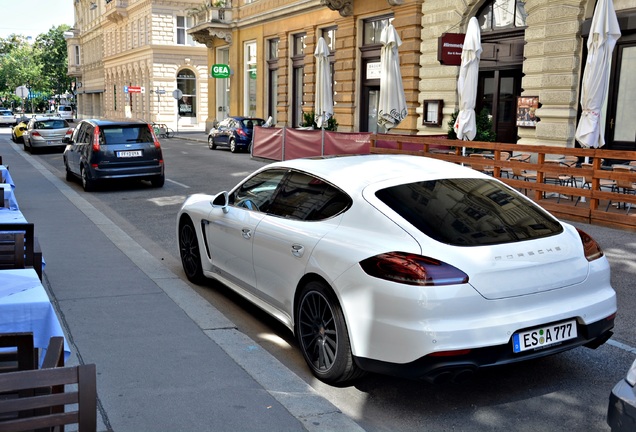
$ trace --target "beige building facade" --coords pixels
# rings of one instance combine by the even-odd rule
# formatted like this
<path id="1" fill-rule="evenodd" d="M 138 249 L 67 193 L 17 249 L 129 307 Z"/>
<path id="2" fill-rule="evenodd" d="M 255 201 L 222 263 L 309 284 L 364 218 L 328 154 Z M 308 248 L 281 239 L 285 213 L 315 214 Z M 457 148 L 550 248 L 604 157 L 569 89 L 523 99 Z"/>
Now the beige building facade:
<path id="1" fill-rule="evenodd" d="M 164 123 L 173 128 L 203 129 L 208 115 L 208 72 L 206 47 L 195 42 L 186 32 L 193 20 L 188 15 L 188 9 L 197 7 L 200 2 L 188 1 L 132 0 L 73 0 L 75 7 L 75 25 L 66 36 L 69 62 L 69 75 L 76 78 L 77 118 L 139 119 L 151 122 Z"/>
<path id="2" fill-rule="evenodd" d="M 234 0 L 212 6 L 195 18 L 190 34 L 208 47 L 209 64 L 228 63 L 234 75 L 222 80 L 210 78 L 210 117 L 216 119 L 223 116 L 221 109 L 240 114 L 273 117 L 278 126 L 298 126 L 304 112 L 311 111 L 314 102 L 315 64 L 313 50 L 320 36 L 326 37 L 332 50 L 334 109 L 339 131 L 377 131 L 373 117 L 380 81 L 374 73 L 379 60 L 378 28 L 391 22 L 395 26 L 403 42 L 400 48 L 401 68 L 409 111 L 408 116 L 392 133 L 447 135 L 452 114 L 458 109 L 457 82 L 460 66 L 440 63 L 440 39 L 451 33 L 464 34 L 470 18 L 476 17 L 480 23 L 483 51 L 480 64 L 477 112 L 485 108 L 492 117 L 498 141 L 571 147 L 576 145 L 574 136 L 580 112 L 579 99 L 589 28 L 596 0 L 326 0 L 303 2 L 291 0 Z M 629 71 L 634 70 L 636 0 L 613 0 L 622 32 L 614 54 L 606 109 L 603 114 L 607 145 L 612 148 L 632 149 L 636 146 L 634 124 L 626 115 L 634 110 L 636 79 Z M 521 118 L 528 111 L 532 118 Z"/>

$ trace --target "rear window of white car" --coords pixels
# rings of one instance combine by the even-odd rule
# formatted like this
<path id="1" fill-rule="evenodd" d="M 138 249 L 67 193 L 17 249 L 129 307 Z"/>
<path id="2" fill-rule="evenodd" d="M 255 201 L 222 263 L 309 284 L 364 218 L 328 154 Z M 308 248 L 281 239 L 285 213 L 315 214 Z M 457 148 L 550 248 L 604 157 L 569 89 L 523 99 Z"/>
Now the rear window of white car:
<path id="1" fill-rule="evenodd" d="M 44 120 L 42 121 L 36 121 L 33 128 L 36 129 L 58 129 L 67 128 L 69 127 L 68 123 L 64 120 Z"/>
<path id="2" fill-rule="evenodd" d="M 69 112 L 73 110 L 72 109 L 70 106 L 61 106 L 57 109 L 60 111 L 65 111 Z"/>
<path id="3" fill-rule="evenodd" d="M 495 181 L 486 179 L 463 178 L 461 179 L 443 179 L 399 185 L 377 191 L 376 195 L 379 199 L 422 232 L 432 238 L 443 243 L 460 246 L 476 246 L 509 243 L 555 235 L 563 231 L 561 224 L 554 218 L 538 206 Z"/>

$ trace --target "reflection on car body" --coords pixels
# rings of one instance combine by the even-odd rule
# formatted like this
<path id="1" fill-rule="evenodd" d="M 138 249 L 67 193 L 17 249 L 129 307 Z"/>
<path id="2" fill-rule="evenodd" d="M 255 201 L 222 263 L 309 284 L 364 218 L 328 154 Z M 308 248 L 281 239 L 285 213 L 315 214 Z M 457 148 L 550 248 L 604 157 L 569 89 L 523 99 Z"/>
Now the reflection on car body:
<path id="1" fill-rule="evenodd" d="M 229 191 L 213 195 L 197 194 L 189 197 L 178 213 L 176 227 L 183 269 L 189 280 L 200 283 L 207 277 L 216 278 L 282 322 L 295 334 L 306 362 L 317 377 L 329 383 L 350 381 L 369 371 L 438 381 L 462 377 L 482 368 L 554 354 L 583 345 L 594 349 L 611 337 L 616 311 L 616 295 L 610 284 L 608 263 L 599 245 L 587 234 L 559 220 L 515 190 L 490 176 L 450 163 L 418 156 L 369 155 L 296 160 L 274 163 L 260 169 Z M 542 336 L 549 328 L 550 338 Z"/>

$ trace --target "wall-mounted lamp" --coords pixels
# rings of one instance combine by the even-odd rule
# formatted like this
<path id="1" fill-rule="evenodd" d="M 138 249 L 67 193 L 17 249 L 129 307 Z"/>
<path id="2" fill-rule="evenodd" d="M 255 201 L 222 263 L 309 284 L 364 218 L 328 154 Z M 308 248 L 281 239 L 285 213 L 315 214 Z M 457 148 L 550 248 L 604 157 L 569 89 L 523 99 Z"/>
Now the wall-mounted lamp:
<path id="1" fill-rule="evenodd" d="M 89 8 L 90 10 L 94 10 L 97 9 L 97 5 L 96 2 L 91 2 Z"/>

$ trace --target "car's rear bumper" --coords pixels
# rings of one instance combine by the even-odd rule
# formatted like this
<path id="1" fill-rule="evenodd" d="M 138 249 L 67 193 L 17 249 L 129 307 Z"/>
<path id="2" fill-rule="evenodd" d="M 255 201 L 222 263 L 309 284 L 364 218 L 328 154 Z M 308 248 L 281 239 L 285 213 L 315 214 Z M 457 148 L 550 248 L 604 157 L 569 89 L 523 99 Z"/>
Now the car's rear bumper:
<path id="1" fill-rule="evenodd" d="M 612 432 L 631 432 L 636 431 L 636 390 L 632 387 L 623 379 L 615 385 L 610 395 L 607 419 L 607 423 L 611 428 Z"/>
<path id="2" fill-rule="evenodd" d="M 151 164 L 138 166 L 128 167 L 106 168 L 102 166 L 96 168 L 92 167 L 90 171 L 92 179 L 97 180 L 102 180 L 124 178 L 134 177 L 147 178 L 164 175 L 164 167 L 163 163 L 155 163 Z"/>
<path id="3" fill-rule="evenodd" d="M 390 363 L 366 358 L 355 357 L 356 363 L 363 369 L 371 372 L 416 379 L 423 379 L 433 382 L 439 382 L 451 380 L 458 380 L 474 373 L 477 369 L 518 362 L 551 355 L 584 345 L 590 348 L 598 347 L 611 337 L 614 324 L 614 315 L 588 325 L 577 324 L 577 331 L 578 337 L 560 344 L 541 349 L 530 350 L 519 353 L 513 353 L 512 338 L 508 344 L 464 350 L 455 355 L 448 351 L 442 355 L 428 355 L 409 363 L 401 364 Z"/>

